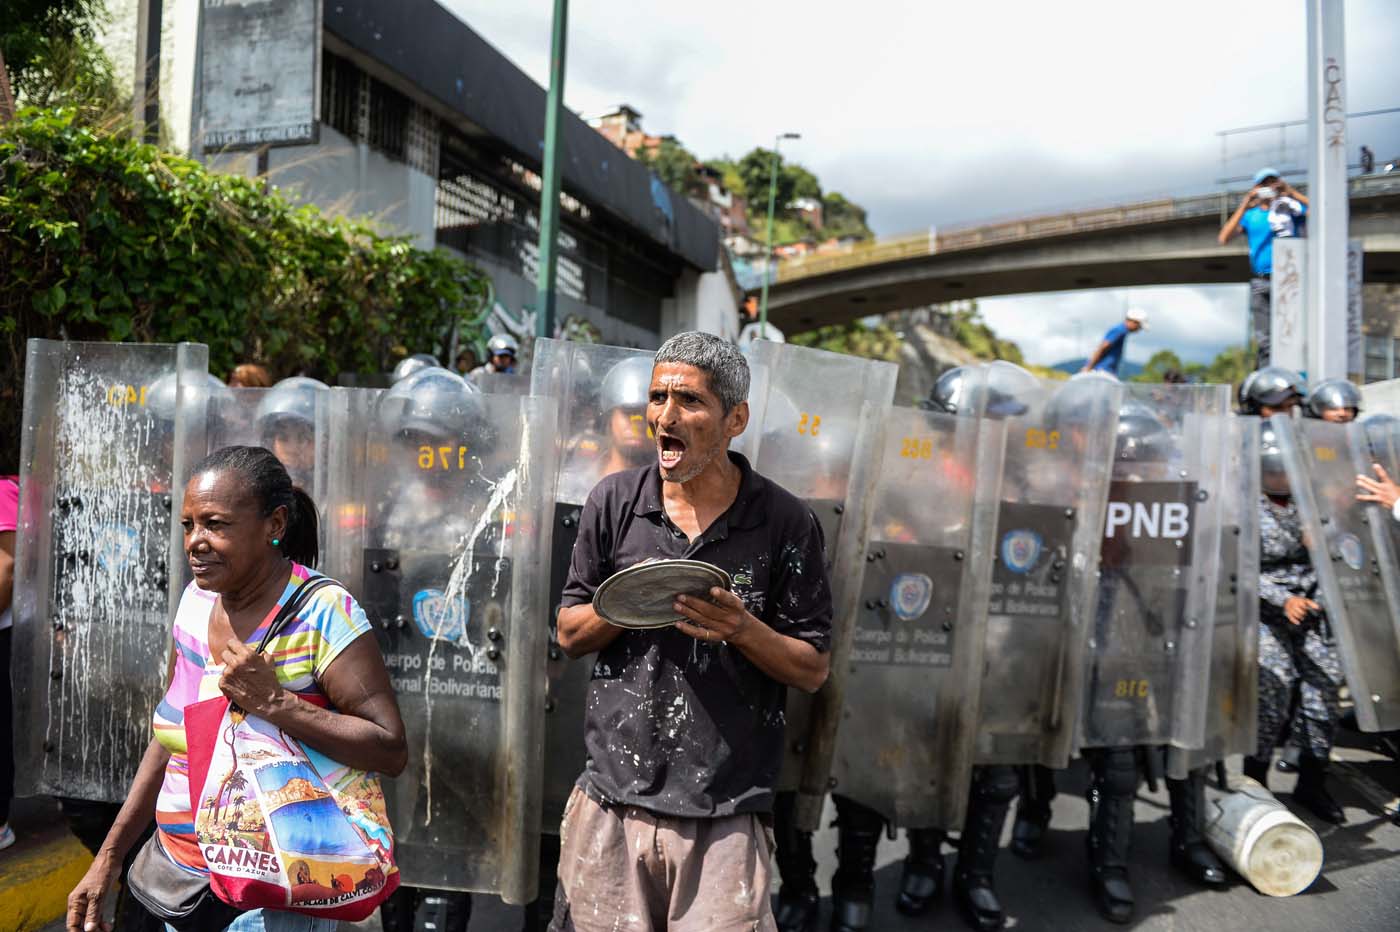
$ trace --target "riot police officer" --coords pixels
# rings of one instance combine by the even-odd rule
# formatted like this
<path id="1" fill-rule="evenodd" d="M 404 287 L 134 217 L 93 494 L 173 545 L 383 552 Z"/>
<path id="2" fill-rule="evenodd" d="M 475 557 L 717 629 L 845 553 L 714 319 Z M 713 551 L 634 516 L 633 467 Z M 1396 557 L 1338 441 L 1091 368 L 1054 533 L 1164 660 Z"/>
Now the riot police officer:
<path id="1" fill-rule="evenodd" d="M 1302 377 L 1296 372 L 1279 366 L 1267 366 L 1250 373 L 1240 385 L 1238 393 L 1239 406 L 1242 413 L 1265 417 L 1289 411 L 1301 404 L 1305 396 Z"/>
<path id="2" fill-rule="evenodd" d="M 471 377 L 487 374 L 510 374 L 516 372 L 516 361 L 519 354 L 519 343 L 513 336 L 507 333 L 493 335 L 487 342 L 488 358 L 487 362 L 471 371 Z"/>
<path id="3" fill-rule="evenodd" d="M 1314 598 L 1319 586 L 1304 540 L 1301 521 L 1291 490 L 1276 432 L 1268 423 L 1261 432 L 1260 567 L 1260 611 L 1258 741 L 1256 755 L 1245 758 L 1244 773 L 1266 787 L 1271 754 L 1288 728 L 1300 749 L 1295 800 L 1323 820 L 1339 825 L 1344 819 L 1343 810 L 1327 791 L 1325 783 L 1339 705 L 1339 690 L 1343 680 L 1340 663 L 1328 635 L 1325 610 Z"/>
<path id="4" fill-rule="evenodd" d="M 1087 840 L 1092 896 L 1101 915 L 1116 924 L 1130 921 L 1136 909 L 1128 871 L 1134 822 L 1134 798 L 1142 766 L 1151 774 L 1159 771 L 1159 748 L 1114 745 L 1083 749 L 1092 773 L 1089 790 L 1090 826 Z M 1205 766 L 1181 780 L 1167 779 L 1171 808 L 1169 853 L 1172 866 L 1196 883 L 1208 886 L 1222 886 L 1226 878 L 1223 866 L 1206 844 L 1203 831 Z M 1151 407 L 1130 398 L 1120 410 L 1116 446 L 1117 473 L 1124 469 L 1150 476 L 1169 460 L 1172 447 L 1171 434 Z M 1144 596 L 1116 555 L 1105 550 L 1099 590 L 1095 637 L 1100 643 L 1107 639 L 1117 601 L 1141 601 Z M 1036 856 L 1048 815 L 1047 772 L 1039 771 L 1033 777 L 1037 805 L 1024 807 L 1017 820 L 1031 823 L 1015 829 L 1013 846 L 1019 855 Z M 1128 604 L 1126 614 L 1146 618 L 1153 614 L 1146 606 Z M 1118 710 L 1104 709 L 1096 715 L 1126 714 Z M 1277 403 L 1286 399 L 1270 394 Z M 1092 693 L 1085 703 L 1095 702 Z"/>
<path id="5" fill-rule="evenodd" d="M 299 376 L 283 379 L 266 392 L 258 406 L 254 422 L 262 445 L 272 451 L 289 473 L 294 484 L 309 491 L 313 489 L 316 464 L 316 431 L 317 409 L 329 387 L 315 379 Z"/>
<path id="6" fill-rule="evenodd" d="M 1354 421 L 1361 411 L 1361 394 L 1357 386 L 1348 380 L 1339 377 L 1322 381 L 1308 392 L 1303 404 L 1304 416 L 1342 423 Z"/>
<path id="7" fill-rule="evenodd" d="M 395 367 L 391 376 L 391 382 L 395 384 L 425 369 L 439 367 L 440 363 L 434 356 L 424 353 L 417 353 L 402 359 Z"/>

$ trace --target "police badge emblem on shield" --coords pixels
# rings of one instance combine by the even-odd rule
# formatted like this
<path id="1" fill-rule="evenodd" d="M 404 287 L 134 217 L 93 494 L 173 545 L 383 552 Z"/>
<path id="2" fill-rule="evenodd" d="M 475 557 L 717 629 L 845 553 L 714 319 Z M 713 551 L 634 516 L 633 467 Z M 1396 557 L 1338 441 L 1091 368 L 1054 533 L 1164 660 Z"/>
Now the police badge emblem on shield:
<path id="1" fill-rule="evenodd" d="M 1003 564 L 1012 572 L 1022 574 L 1029 572 L 1036 564 L 1043 548 L 1042 537 L 1030 529 L 1019 529 L 1004 534 L 1000 549 L 1000 557 Z"/>
<path id="2" fill-rule="evenodd" d="M 95 547 L 98 563 L 101 568 L 109 572 L 118 572 L 137 561 L 141 552 L 141 535 L 135 528 L 125 524 L 110 524 L 103 527 L 96 536 Z"/>
<path id="3" fill-rule="evenodd" d="M 1363 543 L 1353 534 L 1344 534 L 1338 538 L 1337 547 L 1339 555 L 1348 567 L 1355 571 L 1359 571 L 1363 568 L 1365 557 Z"/>
<path id="4" fill-rule="evenodd" d="M 470 604 L 464 596 L 449 603 L 444 592 L 433 587 L 416 592 L 413 601 L 413 617 L 416 626 L 425 637 L 460 642 L 465 641 L 466 627 L 470 617 Z"/>
<path id="5" fill-rule="evenodd" d="M 890 590 L 890 604 L 897 618 L 906 622 L 915 620 L 924 614 L 930 604 L 933 592 L 933 584 L 930 577 L 921 573 L 905 573 L 895 577 Z"/>

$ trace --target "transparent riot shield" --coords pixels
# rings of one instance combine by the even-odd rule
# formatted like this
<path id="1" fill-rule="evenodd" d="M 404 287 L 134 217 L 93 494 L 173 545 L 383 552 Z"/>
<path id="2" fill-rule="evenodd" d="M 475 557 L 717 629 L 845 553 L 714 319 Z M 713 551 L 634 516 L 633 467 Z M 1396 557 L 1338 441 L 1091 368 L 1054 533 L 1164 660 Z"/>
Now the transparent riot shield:
<path id="1" fill-rule="evenodd" d="M 175 416 L 176 445 L 173 500 L 176 511 L 181 507 L 183 491 L 195 466 L 209 454 L 228 446 L 261 446 L 273 452 L 286 468 L 294 483 L 308 492 L 321 510 L 320 523 L 322 551 L 327 546 L 325 505 L 327 494 L 327 423 L 329 388 L 318 380 L 302 377 L 287 378 L 270 388 L 230 388 L 211 376 L 204 385 L 182 386 Z M 182 564 L 175 578 L 183 586 L 191 579 L 187 566 Z"/>
<path id="2" fill-rule="evenodd" d="M 1390 529 L 1393 518 L 1378 506 L 1356 502 L 1355 476 L 1370 469 L 1364 425 L 1339 424 L 1318 420 L 1294 420 L 1279 414 L 1268 421 L 1276 433 L 1318 583 L 1317 601 L 1322 604 L 1337 644 L 1359 724 L 1363 731 L 1389 731 L 1400 728 L 1400 598 L 1395 551 Z"/>
<path id="3" fill-rule="evenodd" d="M 1004 437 L 1001 423 L 895 406 L 889 410 L 854 625 L 843 712 L 831 773 L 839 792 L 883 814 L 892 824 L 916 827 L 961 827 L 973 761 L 996 505 Z"/>
<path id="4" fill-rule="evenodd" d="M 195 385 L 207 377 L 207 348 L 201 345 L 70 343 L 30 340 L 27 353 L 20 469 L 20 531 L 17 535 L 12 673 L 15 695 L 17 789 L 20 795 L 50 794 L 108 801 L 123 800 L 151 738 L 151 715 L 163 689 L 170 650 L 169 617 L 179 589 L 170 585 L 170 565 L 181 558 L 179 525 L 171 520 L 174 422 L 153 403 L 153 389 L 163 378 Z"/>
<path id="5" fill-rule="evenodd" d="M 378 634 L 406 726 L 409 745 L 409 768 L 385 787 L 404 883 L 417 886 L 496 893 L 513 904 L 534 898 L 538 865 L 539 795 L 544 723 L 545 585 L 550 525 L 545 510 L 555 467 L 554 411 L 544 400 L 513 395 L 486 395 L 446 370 L 425 370 L 384 391 L 333 388 L 330 398 L 329 570 L 356 592 Z"/>
<path id="6" fill-rule="evenodd" d="M 546 705 L 546 742 L 543 800 L 543 830 L 557 834 L 567 797 L 585 767 L 584 717 L 594 657 L 571 661 L 554 642 L 555 616 L 566 580 L 582 508 L 594 486 L 608 474 L 656 462 L 657 453 L 646 423 L 646 405 L 654 352 L 610 346 L 541 339 L 535 343 L 531 394 L 548 397 L 558 406 L 558 471 L 553 503 L 553 522 L 547 611 L 550 635 L 548 651 L 549 695 Z"/>
<path id="7" fill-rule="evenodd" d="M 807 502 L 823 527 L 833 593 L 834 617 L 830 677 L 815 698 L 789 689 L 786 709 L 787 737 L 780 789 L 798 791 L 797 824 L 806 829 L 815 829 L 826 792 L 842 707 L 859 594 L 860 566 L 864 558 L 874 487 L 883 448 L 883 418 L 893 399 L 897 366 L 788 344 L 758 341 L 747 350 L 755 378 L 750 391 L 750 440 L 739 448 L 750 456 L 754 469 Z"/>
<path id="8" fill-rule="evenodd" d="M 1217 593 L 1220 525 L 1229 397 L 1228 386 L 1131 385 L 1118 419 L 1114 463 L 1100 553 L 1100 573 L 1077 744 L 1081 747 L 1156 745 L 1196 748 L 1204 743 L 1206 696 Z"/>
<path id="9" fill-rule="evenodd" d="M 975 760 L 979 764 L 1040 764 L 1054 768 L 1066 767 L 1072 751 L 1084 676 L 1085 619 L 1092 617 L 1103 523 L 1114 449 L 1113 437 L 1123 389 L 1116 380 L 1091 375 L 1066 382 L 1042 382 L 1038 393 L 1021 392 L 1017 406 L 1007 409 L 1005 459 L 994 550 L 980 721 Z M 995 417 L 994 405 L 987 405 L 985 417 Z"/>
<path id="10" fill-rule="evenodd" d="M 1237 754 L 1254 754 L 1257 739 L 1258 653 L 1260 538 L 1258 503 L 1260 495 L 1259 420 L 1253 417 L 1237 417 L 1228 419 L 1228 445 L 1225 449 L 1218 580 L 1210 660 L 1203 747 L 1198 749 L 1168 748 L 1167 771 L 1169 777 L 1184 779 L 1190 771 Z"/>
<path id="11" fill-rule="evenodd" d="M 1368 383 L 1361 386 L 1363 401 L 1363 410 L 1367 413 L 1382 413 L 1400 417 L 1400 378 Z"/>

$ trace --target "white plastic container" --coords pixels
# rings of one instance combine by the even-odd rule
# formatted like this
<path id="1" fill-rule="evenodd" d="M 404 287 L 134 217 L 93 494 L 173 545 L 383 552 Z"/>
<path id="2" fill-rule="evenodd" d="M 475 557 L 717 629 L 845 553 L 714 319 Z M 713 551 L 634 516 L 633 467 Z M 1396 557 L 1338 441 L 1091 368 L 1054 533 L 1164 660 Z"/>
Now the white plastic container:
<path id="1" fill-rule="evenodd" d="M 1233 793 L 1208 793 L 1205 833 L 1208 843 L 1217 854 L 1261 893 L 1279 897 L 1295 895 L 1307 889 L 1319 875 L 1323 864 L 1323 847 L 1318 835 L 1257 782 L 1247 777 L 1237 777 L 1232 782 Z"/>

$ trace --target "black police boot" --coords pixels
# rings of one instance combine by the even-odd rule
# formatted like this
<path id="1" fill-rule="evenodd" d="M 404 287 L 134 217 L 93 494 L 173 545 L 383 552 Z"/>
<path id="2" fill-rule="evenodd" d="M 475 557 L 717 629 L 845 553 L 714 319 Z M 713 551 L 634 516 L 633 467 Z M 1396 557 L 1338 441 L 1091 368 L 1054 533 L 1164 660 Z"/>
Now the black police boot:
<path id="1" fill-rule="evenodd" d="M 790 792 L 779 792 L 775 798 L 774 808 L 775 859 L 781 881 L 775 918 L 779 932 L 815 932 L 819 912 L 819 896 L 816 880 L 816 865 L 812 848 L 812 833 L 799 830 L 796 825 L 794 811 L 797 794 Z"/>
<path id="2" fill-rule="evenodd" d="M 1055 795 L 1054 772 L 1037 764 L 1022 769 L 1020 776 L 1020 801 L 1017 808 L 1011 843 L 1012 852 L 1023 859 L 1034 860 L 1041 855 L 1044 836 L 1051 817 L 1051 803 Z"/>
<path id="3" fill-rule="evenodd" d="M 1171 864 L 1194 882 L 1209 886 L 1222 886 L 1227 879 L 1224 867 L 1206 843 L 1203 831 L 1205 770 L 1198 770 L 1190 773 L 1185 780 L 1167 779 L 1171 808 L 1170 824 L 1171 828 L 1170 853 Z"/>
<path id="4" fill-rule="evenodd" d="M 838 867 L 832 879 L 832 932 L 861 932 L 870 926 L 873 909 L 874 868 L 879 840 L 884 827 L 884 820 L 878 813 L 849 799 L 836 796 L 838 812 Z"/>
<path id="5" fill-rule="evenodd" d="M 902 915 L 917 916 L 925 914 L 942 896 L 945 866 L 941 846 L 947 835 L 942 829 L 911 829 L 907 831 L 909 853 L 904 862 L 900 890 L 896 902 L 896 908 Z"/>
<path id="6" fill-rule="evenodd" d="M 961 915 L 972 928 L 984 932 L 1001 929 L 1004 923 L 1004 914 L 994 888 L 994 873 L 1000 837 L 1010 802 L 1017 789 L 1016 774 L 1010 767 L 988 767 L 978 769 L 960 842 L 957 865 L 954 875 L 954 898 Z"/>
<path id="7" fill-rule="evenodd" d="M 1245 756 L 1243 762 L 1243 774 L 1257 782 L 1266 789 L 1268 788 L 1268 778 L 1270 763 L 1270 759 L 1251 756 Z"/>
<path id="8" fill-rule="evenodd" d="M 1124 925 L 1132 920 L 1135 909 L 1135 901 L 1128 873 L 1134 819 L 1133 806 L 1137 775 L 1135 755 L 1131 752 L 1111 751 L 1102 753 L 1107 762 L 1096 761 L 1094 782 L 1089 789 L 1091 820 L 1087 841 L 1091 878 L 1091 890 L 1096 907 L 1104 919 Z"/>
<path id="9" fill-rule="evenodd" d="M 1326 789 L 1327 761 L 1308 752 L 1300 756 L 1298 782 L 1292 795 L 1295 802 L 1305 807 L 1320 819 L 1326 822 L 1339 825 L 1345 823 L 1345 815 L 1342 808 Z"/>

